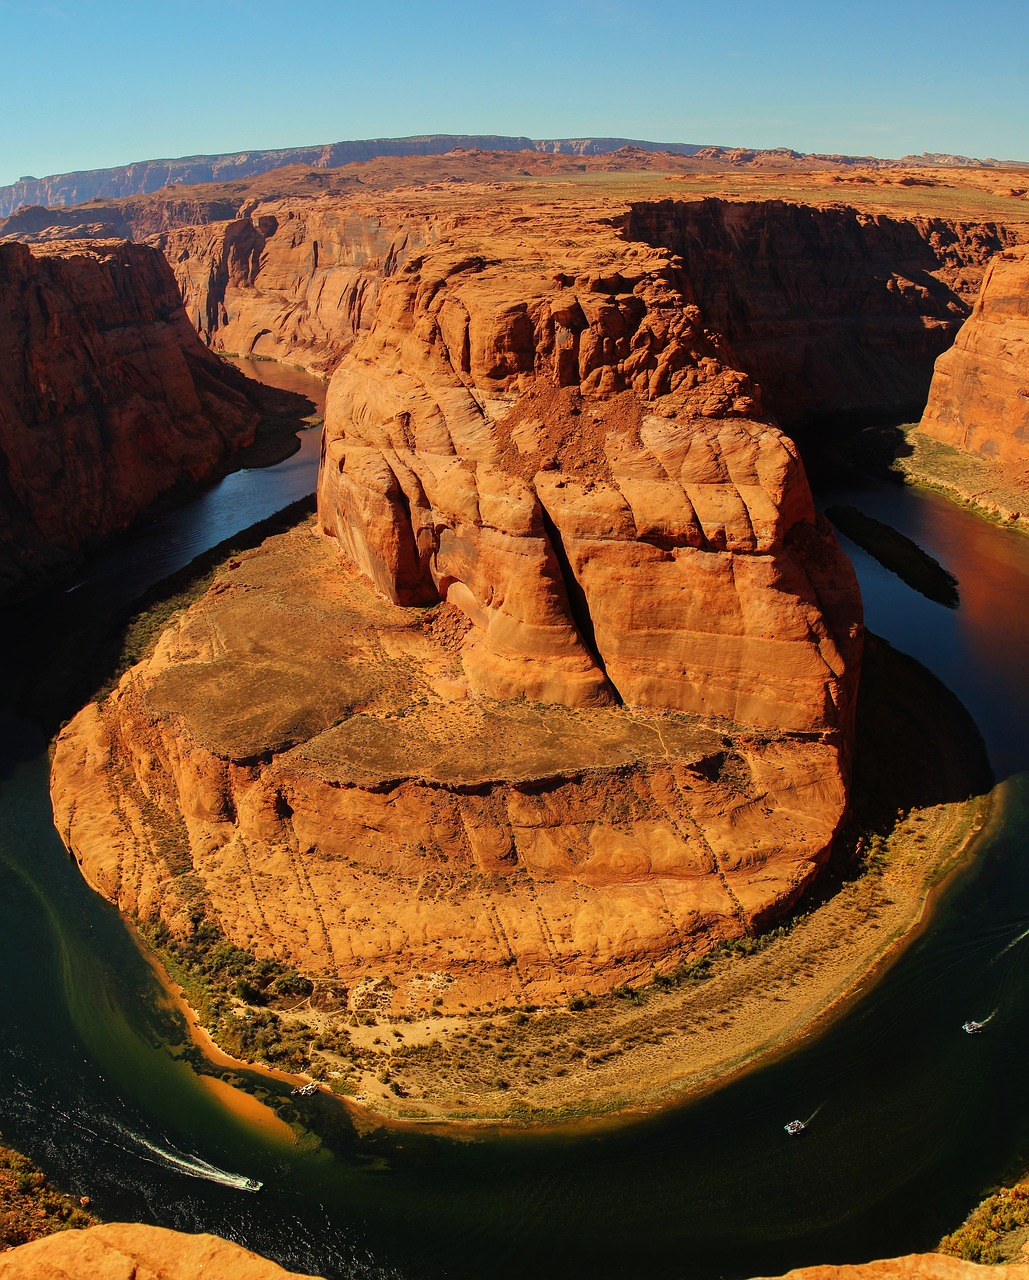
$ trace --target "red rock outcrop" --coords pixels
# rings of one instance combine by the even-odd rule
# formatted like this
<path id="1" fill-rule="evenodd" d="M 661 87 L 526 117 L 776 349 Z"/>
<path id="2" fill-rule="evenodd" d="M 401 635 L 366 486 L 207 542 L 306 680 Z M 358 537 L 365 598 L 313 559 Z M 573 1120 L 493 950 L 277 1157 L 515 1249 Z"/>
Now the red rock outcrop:
<path id="1" fill-rule="evenodd" d="M 857 622 L 856 587 L 832 537 L 817 522 L 801 466 L 788 439 L 759 421 L 755 387 L 735 368 L 732 353 L 705 325 L 678 263 L 669 253 L 628 248 L 590 228 L 577 247 L 568 227 L 560 257 L 522 230 L 518 253 L 495 234 L 492 260 L 445 245 L 413 262 L 384 285 L 374 328 L 343 363 L 330 384 L 319 495 L 322 525 L 385 596 L 404 605 L 447 599 L 475 624 L 464 649 L 465 672 L 477 693 L 580 705 L 622 702 L 804 732 L 847 730 L 852 716 L 851 631 Z M 603 267 L 588 269 L 587 250 L 605 250 Z"/>
<path id="2" fill-rule="evenodd" d="M 0 338 L 6 355 L 0 373 L 0 592 L 18 588 L 92 539 L 125 526 L 163 492 L 182 480 L 203 481 L 229 453 L 252 441 L 259 414 L 246 392 L 247 381 L 206 350 L 189 324 L 167 263 L 154 249 L 121 241 L 28 247 L 18 244 L 0 245 Z"/>
<path id="3" fill-rule="evenodd" d="M 201 1276 L 219 1280 L 318 1280 L 291 1272 L 240 1246 L 210 1234 L 190 1234 L 142 1224 L 109 1223 L 82 1230 L 60 1232 L 0 1254 L 0 1280 L 195 1280 Z"/>
<path id="4" fill-rule="evenodd" d="M 625 243 L 611 224 L 558 205 L 531 220 L 518 205 L 456 220 L 383 280 L 372 324 L 332 376 L 318 497 L 323 540 L 301 531 L 268 545 L 225 575 L 102 706 L 86 708 L 59 737 L 52 786 L 58 828 L 91 882 L 130 914 L 186 928 L 199 910 L 240 944 L 289 957 L 308 973 L 363 992 L 369 985 L 398 1013 L 442 1000 L 448 1009 L 609 989 L 758 928 L 791 905 L 819 871 L 844 815 L 860 643 L 860 604 L 852 571 L 814 507 L 793 445 L 761 418 L 756 389 L 697 309 L 681 266 L 670 252 Z"/>
<path id="5" fill-rule="evenodd" d="M 1012 480 L 1023 478 L 1029 461 L 1029 247 L 1006 249 L 993 257 L 971 315 L 959 333 L 953 346 L 937 360 L 928 401 L 919 427 L 924 433 L 957 449 L 968 451 L 996 464 Z"/>
<path id="6" fill-rule="evenodd" d="M 57 740 L 51 786 L 57 828 L 91 884 L 136 920 L 163 919 L 181 933 L 200 917 L 216 923 L 238 945 L 287 959 L 313 978 L 349 989 L 355 1011 L 367 997 L 399 1014 L 426 1010 L 435 999 L 450 1013 L 492 1002 L 550 1002 L 647 978 L 723 940 L 753 931 L 795 902 L 823 863 L 846 805 L 843 733 L 762 731 L 680 712 L 474 698 L 461 661 L 468 623 L 454 607 L 406 608 L 380 601 L 356 572 L 340 565 L 331 544 L 305 528 L 271 541 L 235 564 L 163 637 L 154 657 L 130 671 L 110 698 L 79 713 Z"/>

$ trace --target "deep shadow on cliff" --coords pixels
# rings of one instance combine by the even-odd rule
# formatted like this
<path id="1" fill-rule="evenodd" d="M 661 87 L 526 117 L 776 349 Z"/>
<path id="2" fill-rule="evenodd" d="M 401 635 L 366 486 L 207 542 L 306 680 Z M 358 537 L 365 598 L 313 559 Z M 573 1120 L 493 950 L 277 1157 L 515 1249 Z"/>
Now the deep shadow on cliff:
<path id="1" fill-rule="evenodd" d="M 713 198 L 696 201 L 634 202 L 624 224 L 625 237 L 668 248 L 680 256 L 706 322 L 726 336 L 741 366 L 761 385 L 764 406 L 796 439 L 823 434 L 830 424 L 834 435 L 849 423 L 910 421 L 919 416 L 926 400 L 935 360 L 951 343 L 970 310 L 987 259 L 1014 238 L 1005 226 L 925 217 L 898 219 L 849 208 L 817 208 L 776 200 L 741 202 Z"/>

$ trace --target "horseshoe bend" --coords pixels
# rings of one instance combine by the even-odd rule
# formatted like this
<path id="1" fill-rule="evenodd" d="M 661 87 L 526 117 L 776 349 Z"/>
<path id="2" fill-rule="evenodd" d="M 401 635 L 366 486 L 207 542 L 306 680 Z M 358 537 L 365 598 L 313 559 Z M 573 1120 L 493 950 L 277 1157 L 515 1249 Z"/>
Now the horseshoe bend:
<path id="1" fill-rule="evenodd" d="M 906 360 L 897 396 L 915 402 L 966 313 L 996 229 L 959 227 L 913 288 L 883 289 L 873 307 L 810 320 L 808 371 L 778 360 L 768 319 L 782 305 L 752 279 L 749 308 L 704 275 L 701 243 L 729 246 L 760 222 L 816 261 L 804 238 L 833 222 L 854 263 L 878 253 L 895 264 L 941 229 L 780 204 L 618 207 L 582 197 L 523 204 L 497 197 L 445 204 L 406 191 L 375 222 L 317 199 L 250 211 L 243 220 L 265 243 L 245 270 L 204 271 L 240 241 L 239 220 L 162 231 L 158 239 L 208 343 L 295 357 L 330 374 L 315 518 L 229 561 L 108 696 L 85 707 L 57 738 L 51 784 L 57 828 L 91 884 L 155 937 L 185 940 L 202 928 L 241 950 L 299 971 L 312 1036 L 332 1024 L 353 1045 L 379 1020 L 416 1046 L 487 1015 L 557 1017 L 756 944 L 839 865 L 852 798 L 863 630 L 854 571 L 815 506 L 795 443 L 775 423 L 867 408 Z M 661 1035 L 625 1100 L 684 1080 L 661 1059 Z M 952 857 L 966 834 L 950 811 L 930 818 Z M 336 1043 L 313 1074 L 346 1075 L 346 1050 Z M 483 1114 L 502 1110 L 504 1081 L 483 1088 Z M 785 350 L 803 319 L 779 313 Z M 819 997 L 822 1011 L 843 994 L 833 979 Z M 871 316 L 888 309 L 887 342 Z M 761 1035 L 782 1040 L 790 1018 Z"/>

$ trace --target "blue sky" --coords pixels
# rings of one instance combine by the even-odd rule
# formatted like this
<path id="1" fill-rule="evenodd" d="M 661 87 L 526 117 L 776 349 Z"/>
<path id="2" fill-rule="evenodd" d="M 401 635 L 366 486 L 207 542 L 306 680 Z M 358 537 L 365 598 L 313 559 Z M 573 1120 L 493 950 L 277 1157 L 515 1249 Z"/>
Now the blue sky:
<path id="1" fill-rule="evenodd" d="M 1029 160 L 1029 2 L 917 3 L 714 0 L 630 4 L 615 0 L 514 0 L 501 4 L 444 0 L 410 3 L 238 0 L 0 0 L 0 66 L 5 124 L 0 133 L 0 181 L 154 158 L 433 132 L 522 134 L 534 137 L 606 136 L 892 156 L 929 151 Z"/>

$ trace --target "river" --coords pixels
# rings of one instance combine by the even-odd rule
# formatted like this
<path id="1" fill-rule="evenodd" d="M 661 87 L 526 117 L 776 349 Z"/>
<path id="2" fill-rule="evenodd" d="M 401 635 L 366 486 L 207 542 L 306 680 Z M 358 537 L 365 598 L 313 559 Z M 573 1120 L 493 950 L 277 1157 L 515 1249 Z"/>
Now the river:
<path id="1" fill-rule="evenodd" d="M 857 505 L 916 539 L 959 577 L 962 604 L 954 611 L 924 600 L 853 546 L 870 626 L 930 666 L 961 696 L 980 724 L 999 779 L 1001 803 L 974 865 L 945 895 L 931 928 L 846 1016 L 792 1054 L 701 1101 L 644 1120 L 573 1134 L 440 1137 L 409 1129 L 363 1128 L 327 1097 L 297 1104 L 293 1132 L 261 1128 L 234 1113 L 208 1090 L 191 1068 L 182 1029 L 116 912 L 86 888 L 51 827 L 45 742 L 31 725 L 6 717 L 0 803 L 0 1087 L 3 1136 L 105 1217 L 217 1232 L 301 1271 L 341 1277 L 743 1277 L 819 1262 L 857 1261 L 929 1248 L 961 1219 L 987 1186 L 1029 1158 L 1029 938 L 1029 779 L 1025 733 L 1029 650 L 1029 539 L 986 524 L 932 494 L 872 483 L 824 497 Z M 263 471 L 241 472 L 87 567 L 79 581 L 105 599 L 134 594 L 209 546 L 312 489 L 319 457 L 315 431 L 291 460 Z M 802 1141 L 785 1137 L 784 1121 L 818 1112 Z M 988 1034 L 969 1038 L 959 1025 L 997 1009 Z M 257 1096 L 281 1102 L 288 1088 L 254 1077 Z M 265 1184 L 257 1195 L 244 1189 L 248 1177 Z"/>

